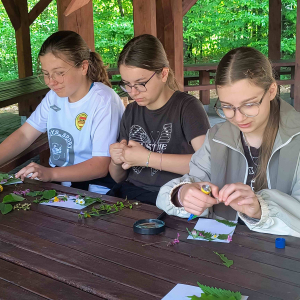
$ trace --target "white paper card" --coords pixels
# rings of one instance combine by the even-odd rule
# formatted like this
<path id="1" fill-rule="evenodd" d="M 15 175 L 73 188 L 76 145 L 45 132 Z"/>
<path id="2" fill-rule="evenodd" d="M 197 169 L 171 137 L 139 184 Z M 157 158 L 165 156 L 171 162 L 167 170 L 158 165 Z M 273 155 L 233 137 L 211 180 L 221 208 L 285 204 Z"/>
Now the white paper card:
<path id="1" fill-rule="evenodd" d="M 177 284 L 167 295 L 162 298 L 162 300 L 189 300 L 191 299 L 186 297 L 191 296 L 195 296 L 193 295 L 200 297 L 203 292 L 200 287 L 193 286 L 189 285 L 181 284 Z M 248 299 L 248 296 L 242 296 L 241 300 L 245 300 Z"/>
<path id="2" fill-rule="evenodd" d="M 197 230 L 209 232 L 215 235 L 212 241 L 215 242 L 229 243 L 231 240 L 233 234 L 236 227 L 230 227 L 213 219 L 211 219 L 199 218 L 194 228 L 195 229 Z M 225 234 L 230 236 L 230 238 L 225 240 L 221 240 L 216 237 L 220 234 Z M 189 235 L 187 239 L 192 239 L 206 241 L 208 240 L 198 237 L 200 238 L 193 238 L 193 237 Z M 233 223 L 237 223 L 236 221 L 232 221 Z M 190 231 L 193 233 L 193 230 Z"/>
<path id="3" fill-rule="evenodd" d="M 84 205 L 83 205 L 75 203 L 76 199 L 76 197 L 74 196 L 68 196 L 68 200 L 67 201 L 57 202 L 43 202 L 39 204 L 43 205 L 52 206 L 68 208 L 79 210 L 83 209 L 89 205 Z M 65 195 L 59 195 L 56 197 L 60 197 Z M 53 199 L 50 199 L 53 201 L 54 197 Z M 90 205 L 91 204 L 93 203 L 88 204 Z"/>

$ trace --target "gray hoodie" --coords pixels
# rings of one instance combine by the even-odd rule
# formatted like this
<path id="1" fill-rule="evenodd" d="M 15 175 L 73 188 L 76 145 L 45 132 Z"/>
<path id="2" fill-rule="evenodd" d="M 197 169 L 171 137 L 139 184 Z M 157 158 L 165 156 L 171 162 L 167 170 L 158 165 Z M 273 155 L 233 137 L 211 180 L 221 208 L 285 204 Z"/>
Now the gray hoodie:
<path id="1" fill-rule="evenodd" d="M 300 236 L 300 162 L 299 158 L 300 146 L 300 114 L 290 105 L 284 101 L 280 100 L 280 124 L 267 169 L 268 189 L 264 189 L 256 193 L 262 209 L 261 219 L 254 219 L 237 212 L 221 203 L 203 212 L 202 217 L 217 218 L 222 218 L 230 220 L 236 220 L 238 216 L 242 219 L 251 230 L 274 234 Z M 207 134 L 204 144 L 192 157 L 190 164 L 190 172 L 182 177 L 173 180 L 162 186 L 158 195 L 156 204 L 158 208 L 162 209 L 169 214 L 187 218 L 190 214 L 182 208 L 175 207 L 171 200 L 172 191 L 181 185 L 196 182 L 207 181 L 217 185 L 220 189 L 226 184 L 241 182 L 246 183 L 248 172 L 248 164 L 244 152 L 240 136 L 240 130 L 228 121 L 212 127 Z"/>

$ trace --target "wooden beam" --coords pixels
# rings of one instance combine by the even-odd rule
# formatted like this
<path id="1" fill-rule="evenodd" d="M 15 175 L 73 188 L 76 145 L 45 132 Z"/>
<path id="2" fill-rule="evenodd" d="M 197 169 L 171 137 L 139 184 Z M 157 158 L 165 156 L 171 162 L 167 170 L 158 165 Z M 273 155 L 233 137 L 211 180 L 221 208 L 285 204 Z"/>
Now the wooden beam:
<path id="1" fill-rule="evenodd" d="M 175 73 L 175 77 L 179 84 L 181 90 L 183 90 L 184 77 L 183 68 L 183 35 L 182 12 L 182 0 L 157 0 L 157 31 L 157 36 L 163 44 L 171 67 Z"/>
<path id="2" fill-rule="evenodd" d="M 53 0 L 40 0 L 31 10 L 29 13 L 29 25 L 31 25 L 36 19 L 47 7 L 52 1 Z"/>
<path id="3" fill-rule="evenodd" d="M 66 17 L 64 14 L 66 10 L 72 1 L 70 0 L 57 0 L 58 16 L 58 24 L 59 30 L 69 30 L 74 31 L 81 35 L 92 51 L 95 51 L 94 33 L 93 14 L 93 5 L 92 1 L 91 1 L 82 7 L 78 9 Z"/>
<path id="4" fill-rule="evenodd" d="M 197 0 L 182 0 L 182 16 L 183 16 L 190 10 L 192 6 L 196 4 Z"/>
<path id="5" fill-rule="evenodd" d="M 281 13 L 281 0 L 269 0 L 269 25 L 268 46 L 268 55 L 271 60 L 279 60 L 281 57 L 281 23 L 282 25 L 281 18 L 282 20 Z"/>
<path id="6" fill-rule="evenodd" d="M 89 3 L 91 1 L 89 0 L 72 0 L 66 9 L 64 13 L 65 16 L 69 16 L 72 13 L 81 8 L 85 5 Z"/>
<path id="7" fill-rule="evenodd" d="M 297 111 L 300 111 L 300 0 L 297 0 L 297 13 L 296 32 L 296 44 L 295 63 L 295 77 L 294 96 L 294 106 Z"/>
<path id="8" fill-rule="evenodd" d="M 18 62 L 18 68 L 19 78 L 23 78 L 32 75 L 32 59 L 31 52 L 30 35 L 29 22 L 28 7 L 27 0 L 19 0 L 15 2 L 20 13 L 20 19 L 21 23 L 19 28 L 15 31 L 16 37 L 17 50 Z M 19 111 L 19 116 L 30 116 L 30 107 L 36 103 L 35 99 L 23 101 L 18 103 Z"/>
<path id="9" fill-rule="evenodd" d="M 151 34 L 156 37 L 156 0 L 133 0 L 133 7 L 134 29 L 134 35 L 136 36 L 144 34 Z"/>
<path id="10" fill-rule="evenodd" d="M 15 30 L 19 29 L 19 28 L 21 24 L 20 18 L 20 14 L 17 6 L 13 0 L 2 0 L 2 2 L 7 13 L 13 26 Z"/>

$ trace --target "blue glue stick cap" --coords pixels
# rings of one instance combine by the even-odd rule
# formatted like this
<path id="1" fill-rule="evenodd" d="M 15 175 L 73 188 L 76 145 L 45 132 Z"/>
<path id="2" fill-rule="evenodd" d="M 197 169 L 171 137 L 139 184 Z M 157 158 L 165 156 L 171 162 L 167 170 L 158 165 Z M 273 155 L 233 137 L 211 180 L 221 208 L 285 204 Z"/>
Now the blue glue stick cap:
<path id="1" fill-rule="evenodd" d="M 284 249 L 285 247 L 285 239 L 283 238 L 276 238 L 275 243 L 275 247 L 280 249 Z"/>

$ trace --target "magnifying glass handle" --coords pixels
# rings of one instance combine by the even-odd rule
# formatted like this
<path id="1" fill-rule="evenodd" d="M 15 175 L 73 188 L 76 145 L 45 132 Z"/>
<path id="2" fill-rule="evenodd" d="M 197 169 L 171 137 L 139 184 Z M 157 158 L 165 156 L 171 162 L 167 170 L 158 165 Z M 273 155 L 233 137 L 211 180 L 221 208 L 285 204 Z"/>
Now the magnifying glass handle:
<path id="1" fill-rule="evenodd" d="M 166 212 L 162 212 L 157 218 L 159 220 L 161 220 L 166 216 Z"/>

